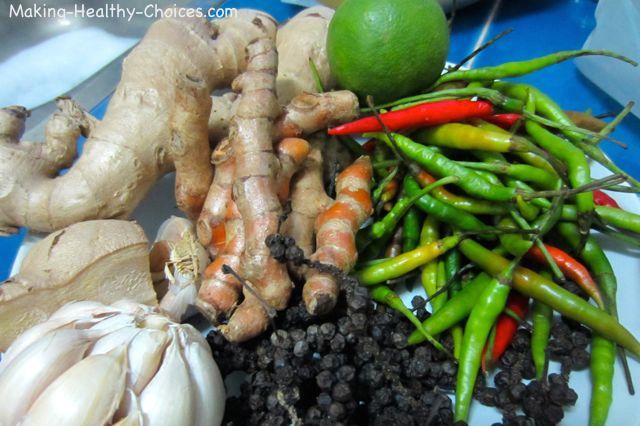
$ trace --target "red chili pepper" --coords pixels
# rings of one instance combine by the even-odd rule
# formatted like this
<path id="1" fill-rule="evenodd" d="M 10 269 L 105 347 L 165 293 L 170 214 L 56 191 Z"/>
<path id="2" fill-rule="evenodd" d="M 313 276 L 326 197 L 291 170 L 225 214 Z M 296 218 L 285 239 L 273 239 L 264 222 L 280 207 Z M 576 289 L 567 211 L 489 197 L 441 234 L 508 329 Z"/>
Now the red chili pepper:
<path id="1" fill-rule="evenodd" d="M 601 206 L 607 206 L 611 207 L 620 208 L 619 204 L 611 197 L 607 194 L 599 190 L 594 190 L 593 195 L 595 204 Z"/>
<path id="2" fill-rule="evenodd" d="M 527 314 L 529 305 L 529 298 L 517 292 L 512 290 L 507 301 L 505 308 L 520 319 L 520 321 L 517 320 L 511 315 L 503 313 L 498 317 L 495 327 L 495 336 L 491 350 L 491 356 L 488 360 L 485 354 L 488 349 L 486 344 L 483 351 L 482 360 L 482 370 L 486 372 L 488 368 L 491 368 L 501 357 L 510 345 L 517 331 L 520 322 L 524 320 Z"/>
<path id="3" fill-rule="evenodd" d="M 551 245 L 545 244 L 547 250 L 564 275 L 573 281 L 581 287 L 599 306 L 604 308 L 603 298 L 600 290 L 597 284 L 586 267 L 577 260 L 567 253 L 560 249 Z M 528 257 L 537 262 L 543 264 L 547 263 L 545 256 L 535 244 L 527 253 Z"/>
<path id="4" fill-rule="evenodd" d="M 388 112 L 380 115 L 381 119 L 391 132 L 411 128 L 438 125 L 473 118 L 483 118 L 493 114 L 493 106 L 489 102 L 483 101 L 457 100 L 446 100 L 421 104 L 402 110 Z M 341 135 L 383 131 L 381 126 L 375 116 L 369 116 L 328 130 L 329 135 Z"/>
<path id="5" fill-rule="evenodd" d="M 513 126 L 523 119 L 523 117 L 521 114 L 513 113 L 505 113 L 501 114 L 496 114 L 485 118 L 485 120 L 506 130 L 509 130 L 513 128 Z"/>

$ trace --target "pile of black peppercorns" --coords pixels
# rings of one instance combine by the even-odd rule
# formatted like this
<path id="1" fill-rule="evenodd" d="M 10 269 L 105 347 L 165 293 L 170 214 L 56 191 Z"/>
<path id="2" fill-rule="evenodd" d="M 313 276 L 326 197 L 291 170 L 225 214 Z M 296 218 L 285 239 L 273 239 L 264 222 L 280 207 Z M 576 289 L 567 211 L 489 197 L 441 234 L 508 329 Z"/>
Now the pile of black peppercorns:
<path id="1" fill-rule="evenodd" d="M 275 321 L 276 330 L 243 344 L 228 343 L 218 332 L 212 331 L 207 338 L 224 378 L 239 371 L 244 378 L 238 395 L 228 397 L 223 425 L 366 425 L 400 424 L 405 425 L 453 425 L 453 405 L 450 397 L 455 391 L 457 366 L 455 362 L 428 344 L 407 347 L 405 341 L 414 328 L 403 316 L 381 304 L 373 304 L 366 289 L 349 276 L 337 274 L 344 296 L 331 314 L 320 317 L 310 317 L 302 302 L 299 289 L 293 293 L 290 307 L 279 313 Z M 576 404 L 577 394 L 568 385 L 570 371 L 589 367 L 589 354 L 586 349 L 590 339 L 589 330 L 570 320 L 563 318 L 554 321 L 549 348 L 550 358 L 561 362 L 561 374 L 550 374 L 544 382 L 533 380 L 536 372 L 530 353 L 530 330 L 521 328 L 498 364 L 493 387 L 487 385 L 482 374 L 478 377 L 474 397 L 484 405 L 496 407 L 503 413 L 503 425 L 555 425 L 564 417 L 563 406 Z M 310 264 L 296 248 L 294 242 L 275 236 L 266 242 L 278 260 Z M 424 298 L 417 296 L 411 301 L 415 314 L 423 321 L 428 315 Z M 448 350 L 452 350 L 452 339 L 446 333 L 441 341 Z M 580 288 L 569 288 L 580 295 Z"/>

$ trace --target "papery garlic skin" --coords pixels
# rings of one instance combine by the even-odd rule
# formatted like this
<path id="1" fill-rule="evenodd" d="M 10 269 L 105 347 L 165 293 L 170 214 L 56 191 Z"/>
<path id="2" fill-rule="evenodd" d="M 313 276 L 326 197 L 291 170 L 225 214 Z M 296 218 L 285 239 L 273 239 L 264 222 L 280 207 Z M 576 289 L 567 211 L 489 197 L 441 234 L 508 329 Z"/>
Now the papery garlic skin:
<path id="1" fill-rule="evenodd" d="M 205 338 L 192 325 L 175 323 L 151 307 L 122 300 L 111 306 L 90 302 L 79 302 L 78 306 L 66 305 L 50 320 L 27 331 L 15 340 L 16 346 L 11 346 L 0 364 L 0 425 L 91 425 L 114 424 L 122 426 L 145 425 L 219 425 L 222 420 L 226 398 L 223 381 Z"/>

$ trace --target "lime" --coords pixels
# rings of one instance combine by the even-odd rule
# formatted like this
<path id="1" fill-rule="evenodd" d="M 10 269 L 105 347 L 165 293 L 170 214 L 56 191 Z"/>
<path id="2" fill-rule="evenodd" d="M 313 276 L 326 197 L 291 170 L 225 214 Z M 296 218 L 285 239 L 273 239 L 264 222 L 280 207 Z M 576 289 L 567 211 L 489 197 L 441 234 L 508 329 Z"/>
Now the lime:
<path id="1" fill-rule="evenodd" d="M 341 86 L 354 92 L 361 98 L 371 95 L 379 103 L 399 98 L 428 87 L 438 78 L 444 66 L 449 46 L 449 31 L 445 15 L 436 0 L 345 0 L 338 8 L 330 24 L 327 39 L 328 56 L 332 72 Z"/>

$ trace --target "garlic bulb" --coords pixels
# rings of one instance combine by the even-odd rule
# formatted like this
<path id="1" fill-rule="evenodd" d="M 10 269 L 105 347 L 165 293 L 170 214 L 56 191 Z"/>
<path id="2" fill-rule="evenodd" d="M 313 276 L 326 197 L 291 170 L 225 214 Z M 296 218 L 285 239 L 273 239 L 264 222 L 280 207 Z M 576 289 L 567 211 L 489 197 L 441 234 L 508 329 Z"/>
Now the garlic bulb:
<path id="1" fill-rule="evenodd" d="M 107 424 L 130 425 L 220 425 L 223 416 L 225 400 L 224 384 L 205 339 L 191 325 L 174 323 L 153 308 L 122 300 L 112 306 L 82 302 L 64 306 L 47 321 L 27 331 L 15 341 L 15 346 L 10 347 L 0 363 L 0 398 L 3 407 L 0 411 L 0 425 L 44 425 L 59 424 L 90 425 Z"/>

